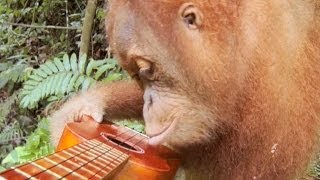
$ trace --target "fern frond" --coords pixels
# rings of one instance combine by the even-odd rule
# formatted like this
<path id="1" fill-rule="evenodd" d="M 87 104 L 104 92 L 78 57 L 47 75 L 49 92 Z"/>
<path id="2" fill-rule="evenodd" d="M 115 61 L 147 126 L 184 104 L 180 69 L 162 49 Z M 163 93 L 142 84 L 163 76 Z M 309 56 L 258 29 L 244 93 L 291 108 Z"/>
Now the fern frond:
<path id="1" fill-rule="evenodd" d="M 72 54 L 70 58 L 65 54 L 62 59 L 56 58 L 52 61 L 48 61 L 44 64 L 41 65 L 38 69 L 34 69 L 29 78 L 24 84 L 22 92 L 20 94 L 21 99 L 20 106 L 23 108 L 35 108 L 41 100 L 49 98 L 51 96 L 61 95 L 65 95 L 71 92 L 75 92 L 79 90 L 87 90 L 91 86 L 97 81 L 102 79 L 106 77 L 109 72 L 117 68 L 117 64 L 112 60 L 102 60 L 98 61 L 91 59 L 87 62 L 87 56 L 81 56 L 78 60 L 75 54 Z"/>
<path id="2" fill-rule="evenodd" d="M 2 72 L 0 72 L 0 89 L 1 89 L 8 84 L 7 83 L 11 82 L 16 83 L 23 82 L 25 78 L 26 73 L 28 73 L 29 72 L 25 70 L 28 68 L 28 65 L 23 63 L 18 63 L 14 65 L 7 63 L 6 65 L 3 63 L 1 68 Z M 7 69 L 4 69 L 5 68 Z"/>
<path id="3" fill-rule="evenodd" d="M 0 103 L 0 129 L 4 128 L 3 127 L 3 123 L 4 125 L 6 121 L 8 116 L 12 109 L 13 104 L 14 104 L 17 99 L 17 93 L 13 93 L 10 97 L 8 97 L 5 101 Z"/>
<path id="4" fill-rule="evenodd" d="M 26 139 L 25 134 L 22 129 L 19 128 L 15 126 L 13 126 L 10 128 L 5 129 L 1 134 L 0 132 L 0 144 L 2 145 L 11 143 L 13 141 L 20 141 Z"/>

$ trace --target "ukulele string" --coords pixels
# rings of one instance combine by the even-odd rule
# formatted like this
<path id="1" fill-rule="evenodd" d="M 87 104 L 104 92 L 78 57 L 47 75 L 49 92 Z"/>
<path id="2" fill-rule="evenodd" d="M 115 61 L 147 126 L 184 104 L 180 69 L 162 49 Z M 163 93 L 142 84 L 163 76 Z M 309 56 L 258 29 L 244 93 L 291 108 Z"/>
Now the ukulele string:
<path id="1" fill-rule="evenodd" d="M 114 160 L 111 161 L 102 168 L 89 178 L 89 179 L 94 177 L 95 176 L 103 170 L 108 166 L 117 160 L 119 160 L 120 159 L 122 155 L 126 155 L 125 153 L 121 153 L 121 154 L 117 156 Z M 142 138 L 138 141 L 135 143 L 133 143 L 132 147 L 133 147 L 141 143 L 143 140 L 148 139 L 148 137 L 141 136 L 144 138 Z M 133 136 L 129 138 L 123 142 L 121 143 L 129 142 L 127 141 L 140 133 L 138 133 L 134 132 L 137 133 Z M 120 145 L 119 143 L 118 146 Z"/>
<path id="2" fill-rule="evenodd" d="M 73 172 L 71 172 L 63 176 L 61 179 L 64 178 L 69 175 L 93 161 L 99 158 L 105 154 L 115 149 L 118 150 L 115 148 L 119 146 L 123 143 L 127 142 L 131 139 L 139 134 L 140 133 L 136 133 L 132 136 L 131 136 L 120 143 L 121 144 L 116 144 L 115 147 L 110 148 L 103 152 L 102 152 L 97 156 L 91 160 L 90 160 L 83 164 L 79 167 L 73 170 Z M 103 167 L 99 170 L 92 176 L 90 178 L 94 176 L 98 173 L 102 171 L 104 169 L 109 165 L 117 160 L 118 160 L 122 157 L 120 156 L 127 155 L 124 153 L 122 153 L 116 157 L 105 166 Z M 106 140 L 106 141 L 98 141 L 100 142 L 98 145 L 94 146 L 83 152 L 80 154 L 87 152 L 91 151 L 90 150 L 100 146 L 100 147 L 104 145 L 105 143 L 106 142 L 111 142 L 111 140 L 107 139 Z M 119 135 L 124 135 L 128 132 L 134 132 L 130 129 L 127 129 L 127 130 L 121 133 L 116 136 L 114 137 L 116 138 L 121 136 Z M 137 142 L 140 142 L 148 137 L 143 137 L 142 139 Z M 97 138 L 101 136 L 102 135 L 98 136 L 97 137 Z M 133 145 L 137 145 L 137 143 Z M 94 137 L 93 139 L 95 139 Z"/>
<path id="3" fill-rule="evenodd" d="M 29 179 L 33 178 L 38 175 L 47 171 L 48 170 L 49 170 L 65 162 L 68 162 L 70 159 L 75 158 L 73 157 L 69 157 L 71 158 L 64 158 L 66 159 L 56 164 L 51 167 L 40 172 L 35 174 L 28 178 L 26 179 Z M 102 144 L 97 144 L 99 145 L 95 145 L 84 151 L 79 153 L 75 156 L 76 157 L 89 151 L 92 149 L 93 149 L 100 146 Z M 124 134 L 125 134 L 131 130 L 129 129 L 127 130 L 122 132 L 116 135 L 115 137 L 118 137 Z M 72 147 L 70 147 L 59 152 L 61 152 L 66 151 L 74 147 L 73 145 Z M 27 165 L 31 163 L 31 162 L 28 163 L 21 166 L 20 167 L 20 168 Z M 101 136 L 100 134 L 99 136 L 97 136 L 91 139 L 95 139 Z M 46 158 L 48 157 L 43 157 L 39 159 L 37 160 L 41 160 Z M 85 141 L 83 143 L 79 143 L 82 144 L 86 142 L 88 141 Z M 82 167 L 84 166 L 79 166 Z M 73 172 L 75 171 L 74 169 Z M 87 140 L 89 141 L 91 140 Z M 56 154 L 55 152 L 54 154 Z M 68 174 L 70 174 L 69 172 Z"/>

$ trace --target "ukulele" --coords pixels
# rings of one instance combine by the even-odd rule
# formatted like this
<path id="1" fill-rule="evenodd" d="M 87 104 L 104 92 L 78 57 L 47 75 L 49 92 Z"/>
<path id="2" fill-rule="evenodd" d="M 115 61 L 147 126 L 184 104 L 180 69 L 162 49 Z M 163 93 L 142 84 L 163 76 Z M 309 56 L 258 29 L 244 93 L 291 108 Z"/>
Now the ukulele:
<path id="1" fill-rule="evenodd" d="M 85 117 L 82 122 L 78 122 L 68 123 L 65 128 L 55 153 L 46 157 L 9 169 L 0 174 L 0 180 L 5 179 L 12 180 L 29 179 L 33 180 L 38 179 L 48 180 L 55 179 L 79 180 L 86 179 L 100 179 L 147 180 L 157 179 L 162 180 L 173 179 L 179 166 L 179 160 L 177 154 L 172 151 L 168 148 L 164 146 L 155 147 L 151 146 L 147 143 L 148 137 L 128 128 L 115 125 L 111 123 L 99 124 L 89 119 L 89 117 Z"/>

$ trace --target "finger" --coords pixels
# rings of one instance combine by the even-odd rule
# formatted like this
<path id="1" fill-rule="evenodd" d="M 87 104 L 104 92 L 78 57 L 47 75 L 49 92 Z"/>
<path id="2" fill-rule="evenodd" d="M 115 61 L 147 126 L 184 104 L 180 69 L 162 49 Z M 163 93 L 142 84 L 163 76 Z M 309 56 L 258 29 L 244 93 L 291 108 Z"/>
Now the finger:
<path id="1" fill-rule="evenodd" d="M 103 121 L 103 114 L 98 112 L 94 112 L 93 114 L 92 112 L 90 116 L 97 122 L 100 123 Z"/>

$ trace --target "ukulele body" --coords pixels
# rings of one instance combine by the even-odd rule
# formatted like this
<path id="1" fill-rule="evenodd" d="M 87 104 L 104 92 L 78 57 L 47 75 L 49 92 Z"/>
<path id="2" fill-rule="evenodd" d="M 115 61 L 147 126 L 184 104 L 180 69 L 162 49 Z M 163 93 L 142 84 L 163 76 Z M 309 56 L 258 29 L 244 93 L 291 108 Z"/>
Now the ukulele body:
<path id="1" fill-rule="evenodd" d="M 179 159 L 176 153 L 175 153 L 165 146 L 160 146 L 156 147 L 150 146 L 147 142 L 148 137 L 144 135 L 124 127 L 120 127 L 111 123 L 99 124 L 89 120 L 81 122 L 70 123 L 66 125 L 58 146 L 57 151 L 63 150 L 92 139 L 96 139 L 99 141 L 128 155 L 128 161 L 121 167 L 107 176 L 107 179 L 141 180 L 145 179 L 147 180 L 151 180 L 155 179 L 164 180 L 174 179 L 177 170 L 179 166 Z"/>

